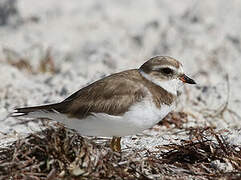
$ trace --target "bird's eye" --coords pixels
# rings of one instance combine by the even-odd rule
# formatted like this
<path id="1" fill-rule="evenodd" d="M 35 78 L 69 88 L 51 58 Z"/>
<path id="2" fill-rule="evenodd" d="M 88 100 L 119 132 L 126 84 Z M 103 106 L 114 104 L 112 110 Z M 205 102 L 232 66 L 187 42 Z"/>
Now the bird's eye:
<path id="1" fill-rule="evenodd" d="M 168 75 L 173 74 L 173 70 L 169 68 L 163 68 L 159 70 L 161 71 L 161 73 Z"/>

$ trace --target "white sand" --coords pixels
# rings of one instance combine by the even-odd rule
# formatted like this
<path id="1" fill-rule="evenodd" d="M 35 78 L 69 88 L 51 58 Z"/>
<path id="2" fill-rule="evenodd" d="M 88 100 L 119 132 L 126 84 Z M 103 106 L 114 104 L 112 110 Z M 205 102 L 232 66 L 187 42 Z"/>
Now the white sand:
<path id="1" fill-rule="evenodd" d="M 232 132 L 239 128 L 241 124 L 241 101 L 240 97 L 241 85 L 241 78 L 240 74 L 241 63 L 239 59 L 241 54 L 241 25 L 240 21 L 241 13 L 241 1 L 212 0 L 194 1 L 190 0 L 176 1 L 141 0 L 123 1 L 92 0 L 86 1 L 43 0 L 39 1 L 25 0 L 17 0 L 18 13 L 16 20 L 7 25 L 0 26 L 0 124 L 0 132 L 11 134 L 16 131 L 20 135 L 28 133 L 32 130 L 22 125 L 14 125 L 18 120 L 11 118 L 4 120 L 9 111 L 17 107 L 40 104 L 59 101 L 88 83 L 105 75 L 126 69 L 138 67 L 147 59 L 155 55 L 168 55 L 178 59 L 184 64 L 184 70 L 198 82 L 198 87 L 187 86 L 178 104 L 178 108 L 198 117 L 191 119 L 185 126 L 202 126 L 211 124 L 222 129 L 227 129 Z M 25 58 L 36 70 L 40 61 L 45 56 L 48 48 L 59 72 L 53 75 L 49 73 L 38 73 L 34 75 L 25 71 L 12 66 L 7 63 L 7 59 L 14 61 Z M 150 148 L 155 144 L 168 143 L 170 139 L 175 139 L 172 135 L 168 136 L 170 130 L 165 129 L 150 138 L 144 137 L 134 141 L 127 137 L 123 142 L 125 145 Z M 230 86 L 228 104 L 228 108 L 238 114 L 231 113 L 226 110 L 223 117 L 216 116 L 215 118 L 210 116 L 216 113 L 208 111 L 209 115 L 205 118 L 203 112 L 212 109 L 217 109 L 224 104 L 228 95 L 226 74 L 229 75 Z M 240 138 L 240 133 L 234 133 L 230 139 Z M 30 127 L 38 130 L 38 125 L 31 123 Z M 162 138 L 166 133 L 167 138 Z M 152 130 L 147 133 L 153 134 Z"/>

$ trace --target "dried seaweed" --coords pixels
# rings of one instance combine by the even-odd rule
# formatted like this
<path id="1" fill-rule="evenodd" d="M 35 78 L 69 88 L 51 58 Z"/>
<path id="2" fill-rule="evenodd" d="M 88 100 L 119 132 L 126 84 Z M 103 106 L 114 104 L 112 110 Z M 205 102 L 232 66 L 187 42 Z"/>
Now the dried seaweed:
<path id="1" fill-rule="evenodd" d="M 183 124 L 186 123 L 187 123 L 187 114 L 184 112 L 172 112 L 170 113 L 162 120 L 157 124 L 161 126 L 166 126 L 168 129 L 173 124 L 175 127 L 176 128 L 182 129 L 183 128 Z"/>
<path id="2" fill-rule="evenodd" d="M 241 158 L 240 147 L 229 144 L 222 135 L 225 131 L 217 131 L 210 127 L 205 127 L 189 128 L 184 130 L 188 138 L 186 139 L 181 139 L 180 143 L 161 145 L 157 147 L 157 151 L 151 152 L 145 149 L 137 151 L 133 149 L 120 153 L 112 152 L 109 148 L 102 144 L 98 144 L 92 140 L 84 138 L 77 134 L 63 127 L 54 128 L 48 127 L 49 128 L 39 133 L 32 134 L 25 138 L 17 141 L 8 147 L 0 148 L 0 179 L 22 179 L 26 178 L 39 179 L 52 179 L 56 177 L 66 179 L 158 179 L 162 178 L 169 179 L 217 179 L 221 178 L 226 179 L 241 179 Z M 221 168 L 217 164 L 230 165 L 229 169 Z"/>

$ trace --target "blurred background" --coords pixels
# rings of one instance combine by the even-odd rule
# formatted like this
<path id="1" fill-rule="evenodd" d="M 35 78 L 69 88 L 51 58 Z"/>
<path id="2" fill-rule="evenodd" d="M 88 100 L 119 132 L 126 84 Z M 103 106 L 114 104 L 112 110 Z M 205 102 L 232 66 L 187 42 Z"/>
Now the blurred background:
<path id="1" fill-rule="evenodd" d="M 186 111 L 193 115 L 202 117 L 203 121 L 196 122 L 189 121 L 191 126 L 212 123 L 216 126 L 225 127 L 240 127 L 241 103 L 240 99 L 241 85 L 240 71 L 241 67 L 241 1 L 209 0 L 200 1 L 196 0 L 171 1 L 165 0 L 124 0 L 120 1 L 96 0 L 81 1 L 47 0 L 36 1 L 30 0 L 0 0 L 0 120 L 0 132 L 6 132 L 13 131 L 26 132 L 25 128 L 20 125 L 14 126 L 16 120 L 12 118 L 4 121 L 8 113 L 16 107 L 41 104 L 60 101 L 75 91 L 89 83 L 106 75 L 126 69 L 137 68 L 148 59 L 156 55 L 168 55 L 181 61 L 187 74 L 194 78 L 198 85 L 194 87 L 186 87 L 178 104 L 179 110 Z"/>

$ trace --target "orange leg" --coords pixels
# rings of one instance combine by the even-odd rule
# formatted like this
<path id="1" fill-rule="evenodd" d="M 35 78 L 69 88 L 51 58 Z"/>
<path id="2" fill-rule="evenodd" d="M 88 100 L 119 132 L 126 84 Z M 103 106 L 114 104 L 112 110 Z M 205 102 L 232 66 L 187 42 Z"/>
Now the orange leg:
<path id="1" fill-rule="evenodd" d="M 111 141 L 111 142 L 110 146 L 113 151 L 116 152 L 121 152 L 121 146 L 120 141 L 121 143 L 121 137 L 113 137 Z"/>

